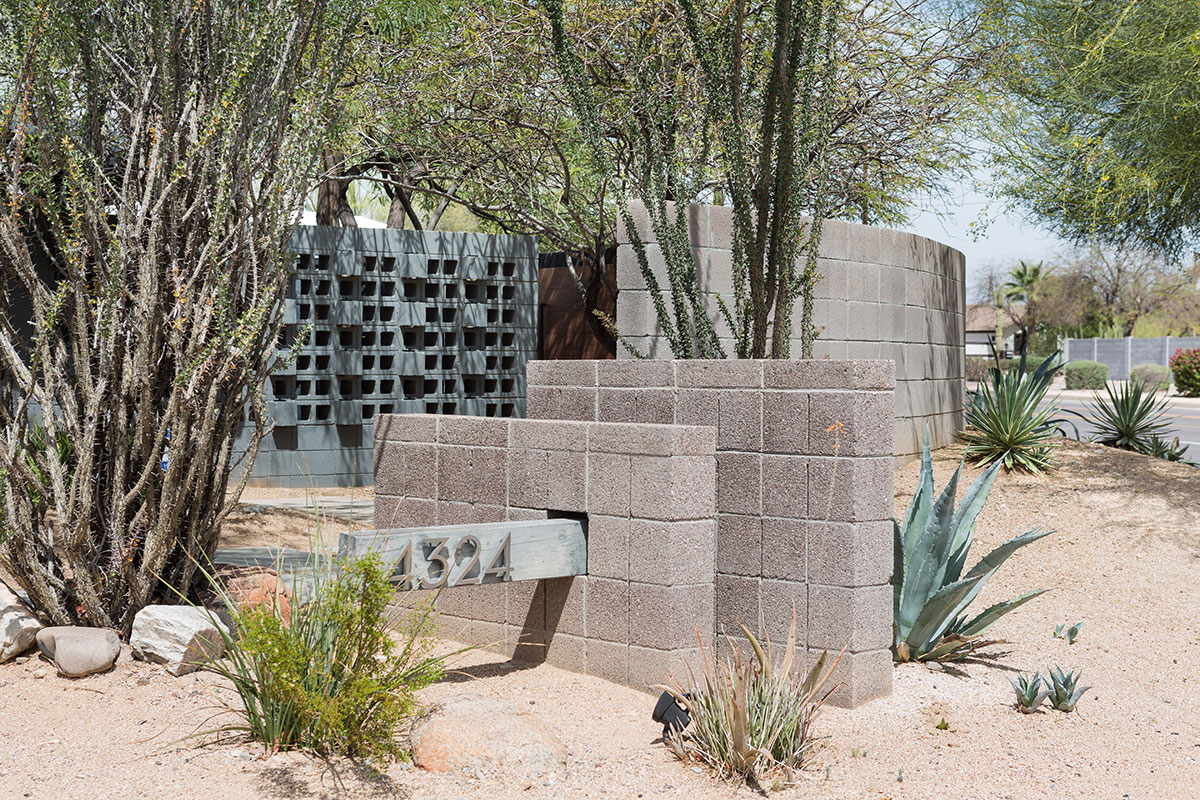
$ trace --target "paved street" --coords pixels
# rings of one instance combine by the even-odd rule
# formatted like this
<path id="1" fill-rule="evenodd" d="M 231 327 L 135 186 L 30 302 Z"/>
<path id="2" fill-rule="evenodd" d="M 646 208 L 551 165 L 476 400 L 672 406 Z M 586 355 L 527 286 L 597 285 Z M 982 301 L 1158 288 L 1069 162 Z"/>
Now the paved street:
<path id="1" fill-rule="evenodd" d="M 1164 417 L 1172 422 L 1171 436 L 1179 436 L 1181 443 L 1191 445 L 1186 457 L 1190 460 L 1200 459 L 1200 401 L 1193 399 L 1172 398 Z M 1064 409 L 1090 416 L 1087 406 L 1093 393 L 1087 392 L 1062 392 L 1054 402 Z M 1080 432 L 1085 438 L 1095 428 L 1071 415 L 1065 415 L 1079 426 Z"/>

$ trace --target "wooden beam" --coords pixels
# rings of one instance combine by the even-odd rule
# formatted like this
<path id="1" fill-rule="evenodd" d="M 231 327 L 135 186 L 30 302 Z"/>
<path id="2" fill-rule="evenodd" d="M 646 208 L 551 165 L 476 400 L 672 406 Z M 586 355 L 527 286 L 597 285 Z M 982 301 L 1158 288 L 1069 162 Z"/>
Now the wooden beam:
<path id="1" fill-rule="evenodd" d="M 392 581 L 404 588 L 425 589 L 582 575 L 587 572 L 586 541 L 581 522 L 570 519 L 545 520 L 344 532 L 340 535 L 338 555 L 343 558 L 354 558 L 375 551 L 393 567 Z"/>

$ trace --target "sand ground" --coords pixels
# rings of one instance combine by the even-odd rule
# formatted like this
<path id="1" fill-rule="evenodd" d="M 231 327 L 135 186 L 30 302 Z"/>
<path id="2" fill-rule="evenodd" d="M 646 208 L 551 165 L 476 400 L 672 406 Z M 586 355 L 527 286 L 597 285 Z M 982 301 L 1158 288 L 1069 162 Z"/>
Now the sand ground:
<path id="1" fill-rule="evenodd" d="M 1085 444 L 1066 443 L 1060 471 L 1049 479 L 1002 474 L 981 517 L 975 558 L 1005 539 L 1041 524 L 1058 532 L 1018 552 L 992 580 L 979 603 L 986 604 L 1038 587 L 1053 589 L 1000 621 L 991 632 L 1010 641 L 994 658 L 945 668 L 908 665 L 896 669 L 894 693 L 855 710 L 825 709 L 816 731 L 830 738 L 803 782 L 778 797 L 829 798 L 1014 798 L 1191 798 L 1200 796 L 1200 480 L 1200 470 Z M 212 715 L 217 682 L 207 674 L 170 678 L 161 668 L 134 662 L 76 682 L 60 679 L 38 659 L 0 665 L 0 790 L 0 798 L 320 798 L 331 797 L 472 798 L 728 798 L 752 794 L 675 761 L 657 740 L 651 695 L 543 665 L 528 669 L 478 651 L 461 659 L 458 672 L 422 693 L 425 701 L 463 691 L 493 694 L 526 708 L 558 732 L 570 752 L 567 771 L 532 782 L 501 775 L 437 776 L 395 764 L 380 776 L 347 761 L 329 763 L 294 754 L 268 756 L 250 742 L 214 743 L 212 737 L 182 738 L 234 719 Z M 1028 717 L 1013 710 L 1007 676 L 1053 664 L 1082 669 L 1090 690 L 1072 715 L 1048 710 Z M 227 523 L 227 544 L 306 542 L 310 524 L 303 514 L 238 515 Z M 897 471 L 896 513 L 902 513 L 916 484 L 916 464 Z M 1072 646 L 1051 636 L 1054 624 L 1084 622 L 1081 638 Z M 944 484 L 958 461 L 953 449 L 936 454 L 937 485 Z"/>

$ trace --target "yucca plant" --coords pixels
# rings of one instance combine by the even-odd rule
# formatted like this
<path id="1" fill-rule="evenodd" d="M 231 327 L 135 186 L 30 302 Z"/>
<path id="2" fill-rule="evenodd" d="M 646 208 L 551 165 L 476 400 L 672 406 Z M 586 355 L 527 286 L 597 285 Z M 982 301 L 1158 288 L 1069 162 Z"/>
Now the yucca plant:
<path id="1" fill-rule="evenodd" d="M 745 626 L 740 626 L 754 653 L 751 658 L 729 639 L 730 657 L 722 662 L 698 635 L 701 674 L 698 679 L 689 668 L 687 686 L 675 681 L 664 687 L 687 711 L 692 723 L 685 729 L 668 734 L 667 743 L 678 758 L 707 765 L 723 778 L 737 777 L 764 791 L 769 784 L 794 782 L 819 741 L 810 730 L 820 708 L 834 688 L 823 690 L 840 658 L 840 653 L 827 668 L 827 653 L 823 653 L 805 674 L 793 670 L 796 646 L 795 612 L 781 662 L 773 662 L 769 637 L 765 648 Z"/>
<path id="2" fill-rule="evenodd" d="M 1036 673 L 1022 673 L 1015 682 L 1011 677 L 1009 681 L 1016 693 L 1016 704 L 1019 711 L 1028 714 L 1034 713 L 1050 693 L 1050 689 L 1044 682 L 1041 676 Z"/>
<path id="3" fill-rule="evenodd" d="M 987 380 L 983 381 L 965 411 L 966 429 L 958 435 L 966 444 L 965 455 L 968 460 L 985 464 L 1002 463 L 1006 469 L 1019 469 L 1041 474 L 1053 467 L 1053 450 L 1065 422 L 1057 418 L 1062 410 L 1052 403 L 1042 405 L 1055 373 L 1063 366 L 1057 352 L 1044 360 L 1034 369 L 1028 371 L 1024 352 L 1017 367 L 1006 371 L 1001 368 L 998 358 Z"/>
<path id="4" fill-rule="evenodd" d="M 1078 681 L 1081 676 L 1081 672 L 1077 673 L 1073 670 L 1065 673 L 1060 666 L 1049 669 L 1050 685 L 1049 699 L 1055 709 L 1067 712 L 1073 711 L 1078 701 L 1091 686 L 1078 686 Z"/>
<path id="5" fill-rule="evenodd" d="M 1194 462 L 1184 460 L 1190 446 L 1181 444 L 1178 436 L 1168 440 L 1155 436 L 1150 441 L 1146 454 L 1169 461 L 1195 465 Z"/>
<path id="6" fill-rule="evenodd" d="M 1096 393 L 1088 407 L 1094 420 L 1096 432 L 1092 437 L 1094 441 L 1109 446 L 1145 454 L 1152 454 L 1154 439 L 1163 439 L 1170 426 L 1163 418 L 1168 402 L 1166 398 L 1158 398 L 1153 390 L 1147 390 L 1143 384 L 1135 381 L 1127 381 L 1114 391 L 1112 384 L 1106 387 L 1106 397 Z"/>
<path id="7" fill-rule="evenodd" d="M 971 619 L 964 614 L 991 576 L 1014 551 L 1051 533 L 1038 528 L 1016 537 L 992 550 L 963 577 L 963 570 L 974 536 L 976 519 L 982 508 L 1002 462 L 996 461 L 968 489 L 958 510 L 954 509 L 961 464 L 935 501 L 932 462 L 927 430 L 921 464 L 919 486 L 902 523 L 894 521 L 894 658 L 898 662 L 959 659 L 982 647 L 999 642 L 980 639 L 980 635 L 998 619 L 1046 590 L 1037 590 L 989 607 Z"/>

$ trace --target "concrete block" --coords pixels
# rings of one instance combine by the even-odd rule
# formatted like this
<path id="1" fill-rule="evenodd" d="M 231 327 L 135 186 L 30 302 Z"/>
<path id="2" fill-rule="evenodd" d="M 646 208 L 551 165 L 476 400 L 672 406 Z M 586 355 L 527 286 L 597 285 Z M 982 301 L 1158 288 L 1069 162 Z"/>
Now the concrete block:
<path id="1" fill-rule="evenodd" d="M 666 360 L 653 361 L 647 360 L 604 360 L 595 362 L 599 386 L 617 388 L 673 388 L 675 383 L 674 374 L 674 362 Z"/>
<path id="2" fill-rule="evenodd" d="M 606 642 L 589 638 L 586 642 L 587 664 L 587 672 L 592 675 L 624 685 L 628 682 L 629 662 L 629 648 L 627 644 Z"/>
<path id="3" fill-rule="evenodd" d="M 880 258 L 880 229 L 875 227 L 849 223 L 849 249 L 848 258 L 852 261 L 864 263 L 878 263 Z"/>
<path id="4" fill-rule="evenodd" d="M 644 518 L 674 520 L 703 519 L 711 517 L 716 511 L 716 467 L 712 456 L 680 456 L 672 458 L 656 456 L 631 456 L 631 515 Z"/>
<path id="5" fill-rule="evenodd" d="M 763 452 L 789 454 L 804 454 L 808 452 L 810 393 L 797 391 L 764 391 L 762 396 L 763 418 Z"/>
<path id="6" fill-rule="evenodd" d="M 534 419 L 547 419 L 593 421 L 597 416 L 597 393 L 596 389 L 553 386 L 535 385 L 530 381 L 527 398 L 527 417 Z"/>
<path id="7" fill-rule="evenodd" d="M 714 519 L 679 521 L 635 519 L 629 520 L 628 577 L 633 581 L 663 585 L 678 585 L 711 583 L 716 571 L 716 556 L 717 538 L 716 523 Z"/>
<path id="8" fill-rule="evenodd" d="M 629 685 L 635 688 L 656 692 L 653 687 L 663 685 L 673 680 L 685 684 L 689 674 L 698 675 L 700 667 L 700 650 L 696 647 L 667 651 L 630 645 L 629 650 Z M 702 635 L 710 635 L 702 631 Z"/>
<path id="9" fill-rule="evenodd" d="M 589 422 L 575 421 L 514 419 L 509 421 L 511 426 L 510 435 L 510 443 L 513 448 L 527 448 L 543 450 L 560 450 L 581 452 L 587 450 L 587 437 Z"/>
<path id="10" fill-rule="evenodd" d="M 675 398 L 673 389 L 620 389 L 600 388 L 597 408 L 599 421 L 619 423 L 639 423 L 670 424 L 675 422 Z"/>
<path id="11" fill-rule="evenodd" d="M 829 259 L 824 257 L 818 260 L 818 269 L 820 276 L 814 288 L 814 298 L 825 299 L 844 300 L 848 294 L 848 265 L 846 261 Z"/>
<path id="12" fill-rule="evenodd" d="M 733 296 L 734 290 L 732 251 L 725 249 L 706 249 L 701 252 L 699 260 L 700 268 L 698 284 L 701 292 L 725 296 Z"/>
<path id="13" fill-rule="evenodd" d="M 856 588 L 810 585 L 808 592 L 809 617 L 808 630 L 809 647 L 827 648 L 835 652 L 845 648 L 850 652 L 860 652 L 891 647 L 893 587 L 886 585 Z"/>
<path id="14" fill-rule="evenodd" d="M 676 396 L 676 422 L 680 424 L 702 426 L 718 427 L 720 419 L 719 406 L 720 394 L 719 390 L 705 389 L 679 389 Z M 720 442 L 720 431 L 718 431 L 718 442 Z"/>
<path id="15" fill-rule="evenodd" d="M 384 441 L 379 449 L 375 464 L 375 491 L 380 494 L 432 499 L 437 497 L 437 446 L 432 444 L 405 443 Z"/>
<path id="16" fill-rule="evenodd" d="M 848 319 L 848 307 L 846 302 L 842 300 L 819 299 L 814 302 L 813 317 L 813 323 L 820 331 L 820 338 L 824 340 L 844 341 L 850 338 L 850 331 Z M 794 329 L 798 330 L 802 321 L 800 309 L 796 308 L 792 316 Z"/>
<path id="17" fill-rule="evenodd" d="M 717 506 L 720 513 L 758 514 L 762 512 L 761 496 L 762 484 L 761 461 L 763 457 L 756 453 L 733 453 L 723 452 L 717 454 Z"/>
<path id="18" fill-rule="evenodd" d="M 587 508 L 589 515 L 601 514 L 628 517 L 630 510 L 630 479 L 631 471 L 630 456 L 621 454 L 611 454 L 594 452 L 587 455 Z"/>
<path id="19" fill-rule="evenodd" d="M 587 670 L 586 651 L 586 640 L 582 636 L 568 635 L 558 632 L 547 636 L 543 656 L 545 662 L 566 670 L 586 674 Z"/>
<path id="20" fill-rule="evenodd" d="M 803 648 L 807 631 L 809 587 L 804 582 L 763 579 L 760 585 L 762 623 L 762 633 L 774 645 L 786 645 L 794 618 L 796 635 L 799 645 Z"/>
<path id="21" fill-rule="evenodd" d="M 851 393 L 839 392 L 815 392 L 810 397 L 810 424 L 808 438 L 809 453 L 831 456 L 836 452 L 846 456 L 869 455 L 889 455 L 893 453 L 895 416 L 892 391 L 856 391 Z"/>
<path id="22" fill-rule="evenodd" d="M 718 359 L 712 360 L 689 359 L 676 361 L 676 377 L 678 388 L 762 388 L 762 361 L 745 359 Z"/>
<path id="23" fill-rule="evenodd" d="M 722 450 L 732 450 L 756 452 L 761 451 L 763 444 L 763 400 L 761 390 L 745 391 L 719 391 L 719 420 L 717 434 L 717 447 Z"/>
<path id="24" fill-rule="evenodd" d="M 762 521 L 762 577 L 802 582 L 805 578 L 808 558 L 807 553 L 809 535 L 808 531 L 810 524 L 804 520 L 766 517 Z"/>
<path id="25" fill-rule="evenodd" d="M 857 523 L 813 522 L 808 527 L 808 579 L 811 583 L 855 588 L 889 583 L 893 570 L 893 528 L 891 520 Z"/>
<path id="26" fill-rule="evenodd" d="M 547 632 L 580 636 L 585 636 L 585 615 L 587 586 L 589 579 L 585 577 L 565 577 L 544 580 L 545 604 L 545 622 Z"/>
<path id="27" fill-rule="evenodd" d="M 504 623 L 506 619 L 506 607 L 507 585 L 502 583 L 462 586 L 447 587 L 438 595 L 437 608 L 440 613 L 456 617 L 495 623 Z"/>
<path id="28" fill-rule="evenodd" d="M 759 579 L 755 577 L 733 576 L 718 574 L 716 582 L 716 634 L 741 635 L 739 624 L 743 624 L 754 633 L 759 633 L 760 619 Z"/>
<path id="29" fill-rule="evenodd" d="M 873 699 L 891 694 L 894 667 L 889 649 L 882 649 L 867 652 L 845 653 L 839 661 L 827 686 L 836 687 L 828 700 L 834 706 L 853 708 L 861 705 Z M 836 652 L 830 652 L 827 664 L 836 656 Z M 818 650 L 811 658 L 819 656 Z"/>
<path id="30" fill-rule="evenodd" d="M 623 290 L 645 290 L 649 288 L 644 269 L 648 269 L 660 290 L 669 288 L 670 284 L 667 265 L 660 245 L 656 243 L 644 244 L 645 268 L 635 246 L 618 246 L 616 262 L 616 272 L 617 284 Z"/>
<path id="31" fill-rule="evenodd" d="M 438 415 L 415 414 L 384 414 L 376 417 L 374 421 L 375 439 L 392 442 L 416 442 L 433 443 L 437 441 L 437 427 Z"/>
<path id="32" fill-rule="evenodd" d="M 718 571 L 724 574 L 746 575 L 755 576 L 762 574 L 763 522 L 761 517 L 756 516 L 729 514 L 719 514 L 717 524 L 717 551 L 716 566 Z"/>
<path id="33" fill-rule="evenodd" d="M 439 503 L 435 500 L 419 499 L 375 494 L 374 527 L 378 529 L 432 526 L 439 524 Z"/>
<path id="34" fill-rule="evenodd" d="M 891 519 L 893 514 L 893 466 L 891 457 L 875 457 L 837 458 L 814 458 L 810 460 L 808 480 L 810 518 L 840 521 L 874 521 Z"/>
<path id="35" fill-rule="evenodd" d="M 629 580 L 630 566 L 630 521 L 627 517 L 599 515 L 589 512 L 588 521 L 587 546 L 587 570 L 589 576 L 625 580 Z"/>
<path id="36" fill-rule="evenodd" d="M 881 307 L 879 303 L 851 301 L 846 304 L 849 327 L 847 338 L 853 341 L 878 343 L 884 338 L 881 326 L 882 322 Z M 852 353 L 847 357 L 854 359 L 863 357 Z M 877 349 L 875 353 L 871 358 L 879 358 Z"/>
<path id="37" fill-rule="evenodd" d="M 682 586 L 665 586 L 637 583 L 629 583 L 630 611 L 630 644 L 666 650 L 689 648 L 695 641 L 695 632 L 697 627 L 702 633 L 712 628 L 714 617 L 714 595 L 713 584 Z"/>
<path id="38" fill-rule="evenodd" d="M 492 505 L 450 502 L 440 502 L 439 507 L 438 525 L 471 525 L 506 521 L 507 511 L 503 505 Z"/>
<path id="39" fill-rule="evenodd" d="M 585 614 L 585 631 L 589 640 L 597 639 L 624 644 L 629 643 L 630 631 L 630 584 L 626 581 L 589 576 Z"/>
<path id="40" fill-rule="evenodd" d="M 880 302 L 880 268 L 878 264 L 873 262 L 850 262 L 847 269 L 848 277 L 848 286 L 846 298 L 852 301 L 859 301 L 874 304 Z"/>
<path id="41" fill-rule="evenodd" d="M 509 475 L 508 502 L 516 506 L 582 513 L 586 510 L 587 454 L 582 452 L 553 451 L 524 449 L 512 449 L 507 451 Z"/>
<path id="42" fill-rule="evenodd" d="M 716 431 L 711 428 L 694 426 L 623 423 L 597 423 L 589 427 L 589 452 L 655 456 L 710 455 L 716 448 Z"/>
<path id="43" fill-rule="evenodd" d="M 851 231 L 851 224 L 840 220 L 827 219 L 822 221 L 821 240 L 818 251 L 821 258 L 845 260 L 849 257 L 850 251 L 849 239 Z"/>
<path id="44" fill-rule="evenodd" d="M 708 210 L 709 237 L 707 245 L 716 250 L 731 250 L 733 243 L 734 220 L 732 207 L 712 205 Z"/>
<path id="45" fill-rule="evenodd" d="M 510 506 L 506 509 L 507 515 L 507 519 L 511 521 L 527 521 L 547 519 L 547 512 L 543 509 L 534 509 L 515 507 Z"/>
<path id="46" fill-rule="evenodd" d="M 439 416 L 438 427 L 438 440 L 440 444 L 481 446 L 502 448 L 508 446 L 510 420 L 502 418 L 470 417 L 447 415 Z"/>
<path id="47" fill-rule="evenodd" d="M 527 365 L 527 380 L 530 387 L 568 386 L 583 387 L 596 387 L 597 362 L 592 360 L 530 360 Z"/>
<path id="48" fill-rule="evenodd" d="M 763 515 L 778 517 L 803 518 L 808 514 L 808 479 L 809 459 L 803 456 L 773 455 L 764 455 L 762 467 L 763 503 Z"/>
<path id="49" fill-rule="evenodd" d="M 769 389 L 778 389 L 787 390 L 796 389 L 849 388 L 851 368 L 844 360 L 838 361 L 815 359 L 796 359 L 794 360 L 768 360 L 763 363 L 764 388 Z"/>
<path id="50" fill-rule="evenodd" d="M 505 505 L 507 477 L 506 451 L 502 449 L 456 446 L 440 446 L 438 454 L 438 499 L 459 502 L 499 505 Z"/>
<path id="51" fill-rule="evenodd" d="M 517 581 L 503 585 L 507 586 L 505 620 L 507 624 L 514 626 L 520 630 L 544 632 L 545 628 L 545 614 L 546 606 L 544 581 Z"/>

